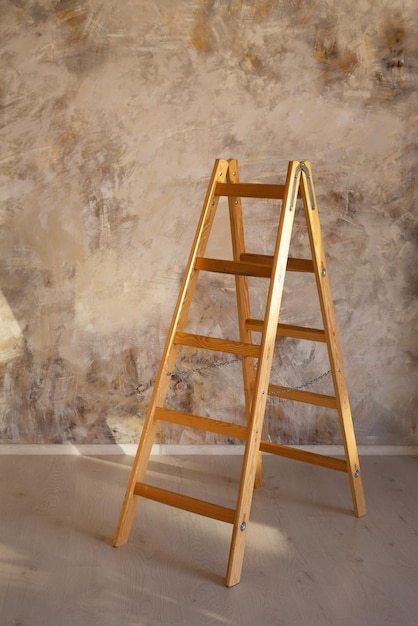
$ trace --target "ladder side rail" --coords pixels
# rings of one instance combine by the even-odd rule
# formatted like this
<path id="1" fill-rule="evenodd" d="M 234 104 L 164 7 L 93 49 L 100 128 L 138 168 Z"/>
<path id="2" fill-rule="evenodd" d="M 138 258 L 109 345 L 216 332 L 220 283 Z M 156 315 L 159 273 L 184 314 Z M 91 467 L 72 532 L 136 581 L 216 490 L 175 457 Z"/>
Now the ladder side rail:
<path id="1" fill-rule="evenodd" d="M 298 170 L 298 162 L 294 161 L 289 163 L 285 194 L 280 215 L 280 219 L 276 242 L 273 268 L 266 305 L 265 324 L 262 336 L 260 361 L 257 370 L 248 435 L 241 474 L 240 485 L 228 564 L 226 586 L 232 586 L 238 583 L 241 575 L 247 530 L 251 506 L 257 459 L 259 452 L 272 363 L 286 268 L 297 197 L 296 191 L 300 182 L 300 170 Z"/>
<path id="2" fill-rule="evenodd" d="M 245 238 L 243 218 L 242 200 L 236 188 L 242 188 L 240 181 L 237 159 L 230 159 L 227 179 L 232 195 L 228 197 L 228 202 L 233 256 L 234 262 L 239 262 L 245 251 Z M 240 342 L 252 344 L 253 340 L 252 332 L 246 322 L 251 316 L 251 310 L 249 292 L 248 279 L 247 275 L 236 275 L 235 280 Z M 242 359 L 242 368 L 246 421 L 249 426 L 251 415 L 251 406 L 255 383 L 256 369 L 254 357 L 248 356 Z M 260 487 L 263 483 L 262 456 L 259 452 L 255 480 L 255 487 Z M 219 183 L 216 188 L 219 190 Z"/>
<path id="3" fill-rule="evenodd" d="M 359 517 L 366 514 L 366 507 L 357 448 L 346 382 L 344 371 L 330 284 L 319 219 L 318 211 L 316 206 L 314 187 L 310 163 L 306 161 L 302 166 L 301 189 L 308 232 L 323 323 L 336 399 L 340 425 L 348 468 L 347 467 L 355 515 Z"/>
<path id="4" fill-rule="evenodd" d="M 196 258 L 203 255 L 205 251 L 219 200 L 215 196 L 216 182 L 225 180 L 228 168 L 228 162 L 224 159 L 217 159 L 215 162 L 190 254 L 164 349 L 144 423 L 136 455 L 132 467 L 113 541 L 113 546 L 119 546 L 127 542 L 132 524 L 138 497 L 135 493 L 135 484 L 144 478 L 158 426 L 158 421 L 154 417 L 156 407 L 163 404 L 170 384 L 170 377 L 166 373 L 173 370 L 179 347 L 175 345 L 175 333 L 184 328 L 199 273 L 194 267 Z"/>

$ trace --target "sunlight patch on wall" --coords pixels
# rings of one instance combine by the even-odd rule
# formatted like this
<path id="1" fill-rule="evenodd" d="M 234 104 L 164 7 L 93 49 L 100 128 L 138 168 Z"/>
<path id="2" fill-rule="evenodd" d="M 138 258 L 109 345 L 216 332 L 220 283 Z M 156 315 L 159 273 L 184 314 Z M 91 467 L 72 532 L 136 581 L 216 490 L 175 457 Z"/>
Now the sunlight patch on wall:
<path id="1" fill-rule="evenodd" d="M 3 362 L 22 354 L 23 340 L 21 328 L 16 320 L 10 307 L 1 290 L 0 293 L 0 361 Z"/>

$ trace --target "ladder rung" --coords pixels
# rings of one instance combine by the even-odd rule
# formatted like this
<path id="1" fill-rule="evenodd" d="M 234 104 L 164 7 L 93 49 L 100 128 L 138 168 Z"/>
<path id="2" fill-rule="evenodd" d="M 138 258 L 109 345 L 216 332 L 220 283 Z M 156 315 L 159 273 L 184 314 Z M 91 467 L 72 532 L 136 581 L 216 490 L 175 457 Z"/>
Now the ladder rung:
<path id="1" fill-rule="evenodd" d="M 344 472 L 348 472 L 347 464 L 346 460 L 339 459 L 332 457 L 290 447 L 262 440 L 260 443 L 260 451 L 301 461 L 320 466 Z"/>
<path id="2" fill-rule="evenodd" d="M 221 521 L 229 523 L 234 523 L 235 511 L 232 509 L 180 494 L 167 490 L 152 486 L 141 482 L 137 482 L 134 489 L 134 494 L 155 501 L 163 503 L 168 505 Z"/>
<path id="3" fill-rule="evenodd" d="M 240 260 L 243 262 L 253 263 L 265 266 L 271 269 L 273 265 L 274 257 L 271 255 L 258 254 L 250 253 L 240 253 Z"/>
<path id="4" fill-rule="evenodd" d="M 229 353 L 244 356 L 259 357 L 261 348 L 260 345 L 252 344 L 236 341 L 229 340 L 182 332 L 177 332 L 175 336 L 175 344 L 186 345 L 192 347 L 200 348 L 215 351 Z"/>
<path id="5" fill-rule="evenodd" d="M 262 264 L 258 265 L 253 262 L 240 262 L 236 261 L 215 259 L 198 257 L 195 263 L 195 269 L 203 270 L 212 272 L 259 277 L 270 278 L 272 269 L 271 265 Z"/>
<path id="6" fill-rule="evenodd" d="M 310 273 L 314 273 L 314 267 L 312 259 L 305 259 L 289 257 L 287 263 L 287 271 Z M 270 255 L 264 255 L 249 253 L 242 253 L 240 256 L 240 261 L 246 263 L 261 265 L 272 268 L 274 259 L 274 257 Z"/>
<path id="7" fill-rule="evenodd" d="M 325 331 L 321 329 L 291 325 L 279 323 L 277 329 L 277 335 L 320 342 L 326 342 L 326 338 Z M 262 332 L 264 327 L 264 320 L 248 319 L 246 322 L 246 326 L 248 330 L 259 332 Z"/>
<path id="8" fill-rule="evenodd" d="M 182 426 L 215 433 L 221 435 L 246 441 L 248 437 L 248 431 L 247 427 L 231 423 L 177 411 L 171 409 L 156 407 L 155 418 L 163 421 L 177 424 Z"/>
<path id="9" fill-rule="evenodd" d="M 215 193 L 216 196 L 241 197 L 271 199 L 278 199 L 282 200 L 284 197 L 285 185 L 275 184 L 247 183 L 217 183 Z M 301 194 L 298 190 L 298 198 L 301 198 Z"/>
<path id="10" fill-rule="evenodd" d="M 266 255 L 259 255 L 246 253 L 241 255 L 241 261 L 236 261 L 197 257 L 195 264 L 195 269 L 228 274 L 270 278 L 274 257 Z M 313 261 L 310 259 L 288 258 L 286 269 L 289 271 L 309 273 L 314 273 Z"/>
<path id="11" fill-rule="evenodd" d="M 269 393 L 281 398 L 299 402 L 311 404 L 328 408 L 335 409 L 337 408 L 337 404 L 336 397 L 318 393 L 300 390 L 293 390 L 290 388 L 271 384 L 268 388 Z"/>

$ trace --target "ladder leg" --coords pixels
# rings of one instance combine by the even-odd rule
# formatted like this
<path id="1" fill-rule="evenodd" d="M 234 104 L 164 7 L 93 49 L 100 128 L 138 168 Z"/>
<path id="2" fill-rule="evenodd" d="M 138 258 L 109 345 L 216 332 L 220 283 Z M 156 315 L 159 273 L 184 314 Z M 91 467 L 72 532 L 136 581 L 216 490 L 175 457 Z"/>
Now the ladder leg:
<path id="1" fill-rule="evenodd" d="M 125 544 L 128 540 L 136 508 L 138 497 L 134 493 L 135 486 L 138 481 L 143 479 L 146 471 L 157 429 L 157 421 L 153 419 L 153 415 L 149 413 L 146 419 L 138 448 L 132 468 L 115 532 L 112 545 L 115 547 Z"/>
<path id="2" fill-rule="evenodd" d="M 228 198 L 231 232 L 233 255 L 234 261 L 240 261 L 241 255 L 245 253 L 245 245 L 244 230 L 241 198 L 229 196 Z M 250 310 L 250 304 L 248 284 L 248 278 L 245 276 L 235 276 L 239 328 L 240 340 L 247 343 L 252 343 L 252 332 L 246 327 L 246 320 L 251 317 Z M 242 367 L 247 425 L 250 421 L 252 397 L 254 392 L 255 380 L 255 365 L 253 357 L 244 357 L 242 361 Z M 227 180 L 232 184 L 240 182 L 238 163 L 237 159 L 230 159 Z M 262 455 L 260 451 L 258 455 L 255 477 L 255 488 L 262 487 L 263 481 Z"/>
<path id="3" fill-rule="evenodd" d="M 113 541 L 114 547 L 124 544 L 128 539 L 138 499 L 134 491 L 137 482 L 143 479 L 147 468 L 158 425 L 158 421 L 154 418 L 156 406 L 163 406 L 170 382 L 170 373 L 173 369 L 178 351 L 178 347 L 175 342 L 176 334 L 184 329 L 191 302 L 198 278 L 199 270 L 195 269 L 196 257 L 204 254 L 213 222 L 216 212 L 218 201 L 215 197 L 216 184 L 225 180 L 228 169 L 228 162 L 223 159 L 217 159 L 214 166 L 188 262 L 167 338 L 163 355 L 160 364 L 136 456 L 132 468 L 120 514 Z"/>
<path id="4" fill-rule="evenodd" d="M 332 297 L 321 232 L 317 207 L 315 207 L 315 195 L 310 164 L 306 161 L 303 165 L 301 186 L 310 243 L 321 310 L 336 398 L 340 425 L 344 446 L 353 505 L 355 515 L 359 517 L 366 514 L 366 506 L 359 461 L 347 388 L 344 372 L 342 358 Z"/>
<path id="5" fill-rule="evenodd" d="M 170 379 L 165 372 L 170 371 L 174 364 L 178 349 L 177 347 L 168 342 L 166 350 L 166 358 L 162 360 L 156 379 L 154 386 L 153 394 L 151 398 L 137 451 L 131 471 L 117 525 L 113 541 L 113 546 L 117 547 L 126 543 L 128 540 L 136 508 L 138 497 L 134 493 L 135 486 L 138 481 L 142 481 L 145 475 L 156 434 L 158 426 L 158 422 L 154 417 L 156 406 L 164 401 L 170 383 Z"/>
<path id="6" fill-rule="evenodd" d="M 250 428 L 251 432 L 250 437 L 246 445 L 240 484 L 240 488 L 234 522 L 226 579 L 226 586 L 230 587 L 239 583 L 240 581 L 244 555 L 247 531 L 257 468 L 262 425 L 263 421 L 265 405 L 265 398 L 261 397 L 257 404 L 258 408 L 254 416 L 254 422 Z"/>
<path id="7" fill-rule="evenodd" d="M 266 307 L 264 328 L 262 336 L 260 357 L 258 365 L 249 426 L 249 436 L 246 444 L 236 510 L 226 579 L 226 583 L 228 587 L 239 583 L 241 574 L 256 471 L 259 452 L 272 363 L 283 290 L 297 195 L 297 191 L 300 181 L 300 172 L 297 168 L 297 162 L 290 162 L 288 169 L 285 190 L 276 242 L 274 259 Z"/>

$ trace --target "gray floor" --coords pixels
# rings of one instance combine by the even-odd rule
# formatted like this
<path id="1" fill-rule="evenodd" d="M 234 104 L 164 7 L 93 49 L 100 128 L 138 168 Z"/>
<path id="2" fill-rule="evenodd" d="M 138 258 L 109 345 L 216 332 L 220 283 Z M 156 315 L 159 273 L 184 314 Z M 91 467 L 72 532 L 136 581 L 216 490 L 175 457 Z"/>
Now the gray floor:
<path id="1" fill-rule="evenodd" d="M 369 456 L 361 459 L 369 515 L 359 520 L 353 517 L 347 476 L 338 472 L 274 457 L 265 457 L 265 485 L 255 492 L 241 583 L 230 589 L 224 586 L 231 530 L 229 525 L 141 499 L 128 544 L 117 549 L 110 546 L 132 460 L 131 456 L 0 456 L 0 621 L 2 626 L 175 625 L 314 625 L 351 626 L 414 625 L 418 623 L 418 456 Z M 152 457 L 149 480 L 223 504 L 234 505 L 240 462 L 239 456 L 163 457 Z"/>

